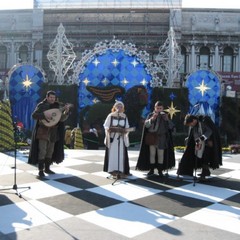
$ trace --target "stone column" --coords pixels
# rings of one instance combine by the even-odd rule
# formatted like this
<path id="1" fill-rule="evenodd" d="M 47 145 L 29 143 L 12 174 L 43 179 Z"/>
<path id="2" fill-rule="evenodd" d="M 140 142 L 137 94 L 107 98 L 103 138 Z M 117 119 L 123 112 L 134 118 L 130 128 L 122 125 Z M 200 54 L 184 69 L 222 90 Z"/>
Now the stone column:
<path id="1" fill-rule="evenodd" d="M 13 37 L 11 41 L 11 45 L 10 60 L 10 68 L 14 65 L 16 64 L 16 58 L 15 47 L 15 43 Z"/>
<path id="2" fill-rule="evenodd" d="M 191 57 L 189 67 L 190 65 L 190 69 L 192 72 L 195 71 L 196 67 L 196 60 L 195 47 L 194 43 L 192 43 L 191 48 Z"/>
<path id="3" fill-rule="evenodd" d="M 240 61 L 240 43 L 238 46 L 238 55 L 236 59 L 236 67 L 235 71 L 238 72 L 240 71 L 240 65 L 239 67 Z"/>
<path id="4" fill-rule="evenodd" d="M 213 69 L 216 71 L 220 71 L 220 64 L 219 49 L 218 44 L 216 44 L 215 47 L 215 54 L 214 59 L 215 57 L 214 62 Z"/>

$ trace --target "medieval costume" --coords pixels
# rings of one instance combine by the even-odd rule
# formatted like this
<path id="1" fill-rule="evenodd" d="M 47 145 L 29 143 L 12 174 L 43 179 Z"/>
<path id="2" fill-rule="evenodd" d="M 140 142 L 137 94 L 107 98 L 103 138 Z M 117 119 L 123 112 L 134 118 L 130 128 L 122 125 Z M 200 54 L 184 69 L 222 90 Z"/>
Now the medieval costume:
<path id="1" fill-rule="evenodd" d="M 50 174 L 54 174 L 54 172 L 50 170 L 50 166 L 53 162 L 58 163 L 62 162 L 64 159 L 64 122 L 68 117 L 68 112 L 63 112 L 61 116 L 60 120 L 56 125 L 49 127 L 44 125 L 42 120 L 46 120 L 45 112 L 50 109 L 60 109 L 60 103 L 58 102 L 49 103 L 47 97 L 48 99 L 48 95 L 43 101 L 38 104 L 36 108 L 32 114 L 32 116 L 36 121 L 33 131 L 30 152 L 29 156 L 28 163 L 33 164 L 38 164 L 39 172 L 39 177 L 44 177 L 44 172 Z M 50 91 L 50 95 L 56 93 Z"/>
<path id="2" fill-rule="evenodd" d="M 193 176 L 193 171 L 198 169 L 202 169 L 201 178 L 203 180 L 206 176 L 210 176 L 210 172 L 209 168 L 216 169 L 222 164 L 222 156 L 221 141 L 219 132 L 217 128 L 211 118 L 207 116 L 201 116 L 187 115 L 185 119 L 185 125 L 189 126 L 189 132 L 188 137 L 186 140 L 186 149 L 180 161 L 179 166 L 177 172 L 178 175 L 184 175 Z"/>
<path id="3" fill-rule="evenodd" d="M 128 118 L 123 112 L 124 105 L 121 101 L 117 101 L 114 106 L 112 111 L 107 117 L 104 123 L 105 133 L 105 138 L 104 142 L 106 146 L 105 154 L 103 171 L 110 173 L 113 177 L 118 176 L 123 177 L 121 176 L 129 175 L 129 161 L 127 149 L 129 145 L 129 139 L 128 134 L 130 133 L 124 130 L 129 128 Z M 122 106 L 121 110 L 117 111 L 119 106 Z"/>
<path id="4" fill-rule="evenodd" d="M 173 168 L 175 165 L 175 160 L 174 147 L 172 139 L 172 132 L 173 124 L 168 118 L 166 113 L 159 111 L 163 111 L 163 105 L 158 101 L 155 105 L 155 110 L 149 114 L 145 121 L 142 134 L 140 149 L 140 151 L 136 167 L 136 170 L 141 170 L 145 171 L 150 170 L 148 176 L 154 174 L 154 169 L 157 168 L 158 170 L 159 176 L 163 176 L 162 171 Z M 149 133 L 155 133 L 155 138 L 154 143 L 147 142 L 147 138 Z M 151 151 L 153 151 L 153 156 Z M 152 116 L 156 115 L 156 117 Z"/>

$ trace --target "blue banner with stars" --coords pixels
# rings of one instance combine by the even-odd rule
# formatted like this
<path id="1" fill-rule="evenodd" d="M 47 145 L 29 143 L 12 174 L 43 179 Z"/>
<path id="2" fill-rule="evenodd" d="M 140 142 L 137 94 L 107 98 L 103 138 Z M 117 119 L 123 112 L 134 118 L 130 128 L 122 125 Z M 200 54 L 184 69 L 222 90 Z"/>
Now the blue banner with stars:
<path id="1" fill-rule="evenodd" d="M 208 115 L 217 123 L 219 123 L 219 109 L 220 103 L 221 87 L 221 83 L 218 75 L 212 71 L 208 70 L 199 70 L 191 74 L 190 74 L 186 82 L 186 86 L 189 91 L 190 113 L 197 114 L 197 113 L 201 114 Z"/>
<path id="2" fill-rule="evenodd" d="M 11 103 L 12 113 L 12 117 L 14 122 L 22 122 L 25 129 L 32 130 L 34 122 L 31 116 L 32 113 L 40 99 L 41 84 L 44 82 L 44 76 L 41 70 L 33 65 L 24 64 L 16 67 L 11 71 L 11 75 L 9 77 L 9 98 Z"/>
<path id="3" fill-rule="evenodd" d="M 78 93 L 79 111 L 85 107 L 85 106 L 92 105 L 98 101 L 86 88 L 88 86 L 100 87 L 115 86 L 119 86 L 123 87 L 127 91 L 134 86 L 139 85 L 143 85 L 147 90 L 150 97 L 151 93 L 150 81 L 152 80 L 152 76 L 148 72 L 144 63 L 139 60 L 136 56 L 132 56 L 128 55 L 122 50 L 117 51 L 113 51 L 110 49 L 101 55 L 96 55 L 90 62 L 86 63 L 86 67 L 83 73 L 79 73 L 79 88 Z M 145 108 L 145 112 L 150 111 Z"/>

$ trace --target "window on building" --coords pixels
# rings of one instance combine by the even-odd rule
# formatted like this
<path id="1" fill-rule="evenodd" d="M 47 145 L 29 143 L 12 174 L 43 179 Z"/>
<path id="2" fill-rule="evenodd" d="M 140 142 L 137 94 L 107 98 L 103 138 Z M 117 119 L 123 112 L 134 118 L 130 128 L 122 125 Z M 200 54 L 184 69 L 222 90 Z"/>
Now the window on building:
<path id="1" fill-rule="evenodd" d="M 28 50 L 27 46 L 21 46 L 19 49 L 19 60 L 22 62 L 27 62 L 28 60 Z"/>
<path id="2" fill-rule="evenodd" d="M 233 72 L 233 49 L 230 47 L 226 47 L 223 52 L 223 56 L 222 67 L 223 72 Z"/>
<path id="3" fill-rule="evenodd" d="M 41 65 L 42 59 L 42 44 L 40 43 L 36 43 L 34 47 L 34 55 L 33 59 L 34 57 L 33 62 L 36 64 Z"/>
<path id="4" fill-rule="evenodd" d="M 7 66 L 7 48 L 4 46 L 0 46 L 0 69 L 2 70 L 6 70 Z"/>
<path id="5" fill-rule="evenodd" d="M 208 69 L 210 65 L 210 51 L 208 47 L 203 47 L 200 49 L 199 62 L 200 69 Z"/>

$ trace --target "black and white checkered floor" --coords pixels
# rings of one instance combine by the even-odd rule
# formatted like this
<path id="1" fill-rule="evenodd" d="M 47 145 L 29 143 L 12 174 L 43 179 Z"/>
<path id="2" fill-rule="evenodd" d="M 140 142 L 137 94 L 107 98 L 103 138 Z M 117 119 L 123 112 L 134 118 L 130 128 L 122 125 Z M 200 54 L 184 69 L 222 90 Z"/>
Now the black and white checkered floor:
<path id="1" fill-rule="evenodd" d="M 51 167 L 57 174 L 48 176 L 42 181 L 37 178 L 37 167 L 27 164 L 27 153 L 17 152 L 16 171 L 15 176 L 14 157 L 0 152 L 0 239 L 25 240 L 29 239 L 66 240 L 70 239 L 91 240 L 122 240 L 126 239 L 143 240 L 160 239 L 169 240 L 182 239 L 186 240 L 207 239 L 240 239 L 240 155 L 224 155 L 223 165 L 220 169 L 212 171 L 212 175 L 208 182 L 193 184 L 192 179 L 176 180 L 176 169 L 169 171 L 169 178 L 160 179 L 157 175 L 147 179 L 146 172 L 134 171 L 139 151 L 129 150 L 130 163 L 132 176 L 127 179 L 114 181 L 108 178 L 108 174 L 102 171 L 103 166 L 104 150 L 65 150 L 66 157 L 63 163 Z M 180 159 L 181 153 L 176 153 L 176 158 Z"/>

